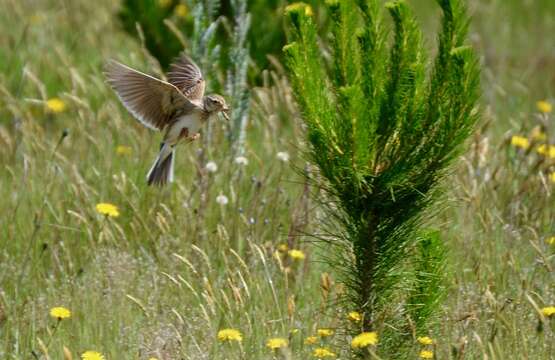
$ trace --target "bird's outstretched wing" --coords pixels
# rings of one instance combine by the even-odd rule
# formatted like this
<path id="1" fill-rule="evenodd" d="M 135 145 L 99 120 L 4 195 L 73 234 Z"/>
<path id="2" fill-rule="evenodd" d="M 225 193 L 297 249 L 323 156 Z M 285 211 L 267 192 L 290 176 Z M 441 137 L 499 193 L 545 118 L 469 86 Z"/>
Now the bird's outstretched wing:
<path id="1" fill-rule="evenodd" d="M 188 99 L 196 101 L 202 101 L 205 90 L 205 81 L 203 78 L 200 68 L 183 52 L 178 59 L 172 64 L 171 64 L 167 75 L 168 79 L 168 82 L 177 87 Z"/>
<path id="2" fill-rule="evenodd" d="M 161 130 L 166 126 L 171 123 L 175 116 L 177 110 L 181 110 L 185 112 L 189 112 L 200 106 L 197 103 L 186 98 L 177 87 L 173 85 L 133 69 L 114 60 L 109 60 L 105 67 L 105 74 L 108 82 L 115 91 L 122 102 L 129 112 L 141 122 L 145 126 L 154 130 Z"/>

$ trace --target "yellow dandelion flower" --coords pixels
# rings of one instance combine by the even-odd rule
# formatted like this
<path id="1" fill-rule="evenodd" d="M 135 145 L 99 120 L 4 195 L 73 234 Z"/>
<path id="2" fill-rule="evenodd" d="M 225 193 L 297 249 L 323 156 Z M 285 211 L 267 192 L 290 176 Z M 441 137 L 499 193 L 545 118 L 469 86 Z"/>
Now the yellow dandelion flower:
<path id="1" fill-rule="evenodd" d="M 172 2 L 172 0 L 158 0 L 158 5 L 163 8 L 167 8 L 167 7 L 171 6 Z"/>
<path id="2" fill-rule="evenodd" d="M 543 101 L 538 101 L 536 104 L 537 109 L 541 112 L 546 114 L 552 112 L 552 104 L 549 102 L 545 100 L 541 100 Z"/>
<path id="3" fill-rule="evenodd" d="M 186 5 L 182 4 L 178 4 L 175 8 L 174 11 L 177 17 L 184 18 L 188 15 L 188 9 Z"/>
<path id="4" fill-rule="evenodd" d="M 422 359 L 432 359 L 434 358 L 434 354 L 433 351 L 427 350 L 423 350 L 419 353 L 419 357 Z"/>
<path id="5" fill-rule="evenodd" d="M 551 236 L 553 237 L 549 237 L 548 239 L 546 239 L 547 244 L 551 245 L 555 245 L 555 236 Z"/>
<path id="6" fill-rule="evenodd" d="M 59 98 L 56 97 L 51 99 L 47 100 L 46 105 L 47 110 L 52 113 L 60 113 L 66 110 L 66 105 L 64 101 Z"/>
<path id="7" fill-rule="evenodd" d="M 516 147 L 524 149 L 528 149 L 530 145 L 530 143 L 528 139 L 524 137 L 516 135 L 513 135 L 511 139 L 511 145 L 512 145 Z"/>
<path id="8" fill-rule="evenodd" d="M 288 255 L 293 259 L 296 260 L 303 260 L 305 259 L 305 255 L 303 251 L 295 249 L 293 249 L 288 251 Z"/>
<path id="9" fill-rule="evenodd" d="M 555 306 L 548 306 L 550 307 L 545 307 L 541 309 L 541 312 L 543 316 L 548 317 L 553 317 L 551 316 L 555 315 Z"/>
<path id="10" fill-rule="evenodd" d="M 351 346 L 354 348 L 364 348 L 370 345 L 376 345 L 378 342 L 378 334 L 375 332 L 364 332 L 354 337 L 351 342 Z"/>
<path id="11" fill-rule="evenodd" d="M 69 318 L 71 317 L 71 311 L 68 309 L 64 307 L 54 307 L 50 309 L 50 316 L 59 320 Z"/>
<path id="12" fill-rule="evenodd" d="M 113 217 L 118 217 L 120 214 L 118 209 L 115 205 L 108 203 L 100 203 L 96 205 L 96 210 L 99 214 L 108 216 Z"/>
<path id="13" fill-rule="evenodd" d="M 435 341 L 431 338 L 427 336 L 422 336 L 424 337 L 418 337 L 417 340 L 420 344 L 425 345 L 432 345 L 434 342 Z"/>
<path id="14" fill-rule="evenodd" d="M 311 6 L 303 2 L 297 2 L 286 6 L 285 11 L 286 15 L 287 14 L 294 12 L 298 12 L 297 13 L 303 12 L 307 16 L 311 16 L 313 15 L 313 11 Z"/>
<path id="15" fill-rule="evenodd" d="M 318 342 L 318 338 L 315 336 L 309 336 L 305 339 L 304 343 L 307 345 L 312 345 Z"/>
<path id="16" fill-rule="evenodd" d="M 551 158 L 555 158 L 555 146 L 553 145 L 547 145 L 543 144 L 539 146 L 538 146 L 536 150 L 538 154 Z"/>
<path id="17" fill-rule="evenodd" d="M 351 311 L 353 312 L 349 312 L 347 317 L 348 319 L 349 320 L 355 322 L 359 322 L 362 320 L 362 316 L 359 312 L 355 311 Z"/>
<path id="18" fill-rule="evenodd" d="M 333 335 L 334 333 L 335 332 L 331 329 L 323 328 L 325 329 L 318 329 L 317 332 L 318 336 L 323 337 L 328 337 Z"/>
<path id="19" fill-rule="evenodd" d="M 328 357 L 333 358 L 335 358 L 337 355 L 333 352 L 330 350 L 326 348 L 315 348 L 312 354 L 315 357 L 320 359 Z"/>
<path id="20" fill-rule="evenodd" d="M 271 338 L 267 340 L 266 345 L 269 348 L 273 350 L 274 350 L 288 346 L 288 342 L 286 339 L 282 338 Z"/>
<path id="21" fill-rule="evenodd" d="M 153 357 L 152 357 L 147 360 L 159 360 L 157 358 Z"/>
<path id="22" fill-rule="evenodd" d="M 218 340 L 223 342 L 226 341 L 234 341 L 241 342 L 243 338 L 241 332 L 235 329 L 227 328 L 228 329 L 223 329 L 218 332 L 217 336 Z"/>
<path id="23" fill-rule="evenodd" d="M 85 351 L 81 356 L 82 360 L 105 360 L 105 358 L 101 353 L 94 351 Z"/>
<path id="24" fill-rule="evenodd" d="M 288 249 L 288 244 L 284 243 L 283 244 L 279 244 L 277 247 L 278 251 L 283 252 L 287 252 L 289 248 Z"/>
<path id="25" fill-rule="evenodd" d="M 130 155 L 132 152 L 132 148 L 129 146 L 120 145 L 116 147 L 116 153 L 119 155 Z"/>

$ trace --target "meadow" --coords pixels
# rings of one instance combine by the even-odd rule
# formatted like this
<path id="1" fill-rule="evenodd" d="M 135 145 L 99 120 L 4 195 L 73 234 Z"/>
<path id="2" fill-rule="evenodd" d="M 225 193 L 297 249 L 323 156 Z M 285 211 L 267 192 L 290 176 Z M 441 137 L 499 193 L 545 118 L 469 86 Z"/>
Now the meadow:
<path id="1" fill-rule="evenodd" d="M 143 71 L 160 74 L 160 69 L 141 43 L 122 30 L 116 15 L 119 3 L 107 0 L 0 0 L 0 257 L 0 359 L 78 359 L 89 350 L 109 359 L 269 359 L 350 358 L 352 334 L 347 330 L 358 322 L 355 311 L 338 305 L 344 288 L 325 260 L 329 248 L 308 234 L 318 234 L 324 212 L 303 172 L 314 171 L 305 158 L 305 130 L 283 65 L 274 57 L 251 89 L 250 112 L 244 154 L 236 155 L 228 141 L 224 121 L 211 124 L 210 137 L 177 149 L 176 182 L 165 189 L 146 187 L 145 175 L 158 150 L 160 135 L 149 131 L 131 117 L 105 82 L 102 70 L 104 62 L 112 57 Z M 464 153 L 443 183 L 445 195 L 439 215 L 429 226 L 438 230 L 448 250 L 446 296 L 429 335 L 431 344 L 414 338 L 405 358 L 420 359 L 426 349 L 437 359 L 555 359 L 555 292 L 555 130 L 553 107 L 555 103 L 555 3 L 551 0 L 468 0 L 472 19 L 469 36 L 482 64 L 481 120 Z M 432 0 L 409 0 L 427 36 L 426 43 L 433 53 L 439 11 Z M 369 358 L 379 358 L 379 341 Z M 53 312 L 59 306 L 71 312 Z"/>

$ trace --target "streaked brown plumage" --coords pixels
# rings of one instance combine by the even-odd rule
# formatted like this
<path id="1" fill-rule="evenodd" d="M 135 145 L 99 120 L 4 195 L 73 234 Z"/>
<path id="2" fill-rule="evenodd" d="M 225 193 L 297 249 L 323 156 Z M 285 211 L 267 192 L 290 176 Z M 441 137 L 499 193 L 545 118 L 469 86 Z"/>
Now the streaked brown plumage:
<path id="1" fill-rule="evenodd" d="M 204 96 L 205 82 L 199 67 L 187 56 L 182 54 L 177 61 L 170 66 L 167 82 L 140 72 L 113 60 L 107 63 L 105 71 L 107 80 L 130 113 L 148 128 L 165 132 L 159 155 L 147 175 L 147 181 L 149 185 L 164 185 L 169 181 L 173 181 L 174 147 L 183 140 L 189 142 L 199 138 L 201 125 L 220 112 L 228 119 L 226 113 L 229 109 L 223 97 L 219 95 L 210 95 Z"/>

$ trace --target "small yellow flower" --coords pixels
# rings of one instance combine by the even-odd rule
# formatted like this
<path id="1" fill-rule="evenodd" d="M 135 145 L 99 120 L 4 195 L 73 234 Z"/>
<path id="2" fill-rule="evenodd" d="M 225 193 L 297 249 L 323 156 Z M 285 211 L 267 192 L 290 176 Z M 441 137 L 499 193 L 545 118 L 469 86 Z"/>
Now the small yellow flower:
<path id="1" fill-rule="evenodd" d="M 362 316 L 359 312 L 353 311 L 351 312 L 349 312 L 347 317 L 348 319 L 349 320 L 355 322 L 359 322 L 362 320 Z"/>
<path id="2" fill-rule="evenodd" d="M 130 155 L 132 152 L 132 148 L 129 146 L 120 145 L 116 147 L 116 153 L 119 155 Z"/>
<path id="3" fill-rule="evenodd" d="M 328 337 L 333 335 L 334 333 L 334 331 L 330 329 L 324 328 L 326 329 L 318 329 L 317 332 L 318 336 L 323 337 Z"/>
<path id="4" fill-rule="evenodd" d="M 271 338 L 267 340 L 266 345 L 269 348 L 273 350 L 280 349 L 278 348 L 286 347 L 288 346 L 288 342 L 286 339 L 282 338 Z"/>
<path id="5" fill-rule="evenodd" d="M 163 8 L 167 8 L 168 7 L 172 4 L 172 0 L 158 0 L 158 5 Z"/>
<path id="6" fill-rule="evenodd" d="M 55 113 L 60 113 L 66 110 L 66 104 L 59 98 L 56 97 L 51 99 L 47 100 L 46 105 L 47 110 L 50 112 Z"/>
<path id="7" fill-rule="evenodd" d="M 313 11 L 311 6 L 303 2 L 297 2 L 286 6 L 285 11 L 286 15 L 292 12 L 299 12 L 304 11 L 305 16 L 311 16 L 313 15 Z"/>
<path id="8" fill-rule="evenodd" d="M 528 139 L 524 137 L 516 135 L 513 135 L 511 139 L 511 145 L 512 145 L 516 147 L 524 149 L 528 149 L 530 145 L 530 143 Z"/>
<path id="9" fill-rule="evenodd" d="M 69 318 L 71 317 L 71 311 L 68 309 L 64 307 L 55 307 L 50 309 L 50 316 L 59 320 Z"/>
<path id="10" fill-rule="evenodd" d="M 81 356 L 82 360 L 105 360 L 104 356 L 100 353 L 95 351 L 85 351 Z"/>
<path id="11" fill-rule="evenodd" d="M 293 249 L 291 250 L 289 250 L 288 254 L 292 259 L 297 260 L 304 260 L 305 258 L 305 254 L 301 250 Z"/>
<path id="12" fill-rule="evenodd" d="M 543 316 L 548 317 L 553 317 L 551 316 L 555 315 L 555 306 L 548 306 L 550 307 L 545 307 L 541 309 L 541 312 Z"/>
<path id="13" fill-rule="evenodd" d="M 96 205 L 96 211 L 102 215 L 104 215 L 112 217 L 118 217 L 120 214 L 118 209 L 115 205 L 108 203 L 100 203 Z"/>
<path id="14" fill-rule="evenodd" d="M 317 358 L 319 358 L 319 359 L 328 357 L 335 358 L 336 356 L 336 354 L 330 350 L 326 348 L 315 348 L 312 355 Z"/>
<path id="15" fill-rule="evenodd" d="M 419 357 L 422 359 L 432 359 L 434 358 L 434 354 L 433 351 L 427 350 L 423 350 L 419 353 Z"/>
<path id="16" fill-rule="evenodd" d="M 288 249 L 288 244 L 284 243 L 283 244 L 279 244 L 277 247 L 278 251 L 283 252 L 287 252 L 289 248 Z"/>
<path id="17" fill-rule="evenodd" d="M 555 245 L 555 236 L 552 236 L 547 239 L 546 240 L 547 244 L 551 245 Z"/>
<path id="18" fill-rule="evenodd" d="M 536 104 L 538 110 L 543 113 L 547 114 L 552 112 L 552 105 L 550 102 L 543 100 L 542 101 L 538 101 Z"/>
<path id="19" fill-rule="evenodd" d="M 157 358 L 153 357 L 152 357 L 147 360 L 159 360 Z"/>
<path id="20" fill-rule="evenodd" d="M 312 345 L 318 342 L 318 338 L 315 336 L 309 336 L 305 339 L 304 343 L 307 345 Z"/>
<path id="21" fill-rule="evenodd" d="M 551 158 L 555 158 L 555 146 L 553 145 L 547 145 L 543 144 L 539 146 L 538 146 L 536 150 L 538 154 Z"/>
<path id="22" fill-rule="evenodd" d="M 175 8 L 174 11 L 177 17 L 184 18 L 188 15 L 188 9 L 186 5 L 182 4 L 178 4 Z"/>
<path id="23" fill-rule="evenodd" d="M 422 336 L 424 337 L 418 337 L 417 340 L 420 344 L 425 345 L 432 345 L 434 342 L 435 341 L 431 338 L 427 336 Z"/>
<path id="24" fill-rule="evenodd" d="M 370 345 L 376 345 L 378 342 L 378 334 L 375 332 L 364 332 L 354 337 L 351 343 L 352 348 L 364 348 Z"/>
<path id="25" fill-rule="evenodd" d="M 235 329 L 227 328 L 228 329 L 223 329 L 218 332 L 217 337 L 219 341 L 234 341 L 241 342 L 243 338 L 241 332 Z"/>

